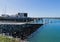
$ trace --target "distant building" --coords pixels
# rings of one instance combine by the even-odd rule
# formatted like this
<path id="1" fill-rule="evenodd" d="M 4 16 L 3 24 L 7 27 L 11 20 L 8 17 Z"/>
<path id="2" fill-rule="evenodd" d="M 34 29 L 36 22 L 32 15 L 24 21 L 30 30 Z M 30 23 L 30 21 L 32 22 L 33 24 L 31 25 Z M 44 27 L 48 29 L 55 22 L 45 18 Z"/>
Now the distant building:
<path id="1" fill-rule="evenodd" d="M 17 13 L 19 14 L 8 16 L 10 15 L 2 14 L 2 17 L 13 17 L 16 18 L 14 17 L 22 18 L 26 18 L 27 17 L 27 13 Z"/>
<path id="2" fill-rule="evenodd" d="M 18 13 L 17 16 L 20 17 L 27 17 L 27 13 Z"/>

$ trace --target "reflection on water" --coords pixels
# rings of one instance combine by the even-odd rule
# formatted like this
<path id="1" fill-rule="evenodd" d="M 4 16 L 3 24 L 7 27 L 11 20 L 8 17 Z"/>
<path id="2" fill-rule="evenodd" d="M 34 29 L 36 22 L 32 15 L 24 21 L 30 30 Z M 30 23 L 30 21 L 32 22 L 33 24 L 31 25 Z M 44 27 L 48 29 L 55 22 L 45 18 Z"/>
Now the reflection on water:
<path id="1" fill-rule="evenodd" d="M 53 23 L 49 24 L 46 24 L 44 25 L 40 28 L 34 33 L 32 34 L 28 40 L 31 42 L 60 42 L 60 23 Z"/>

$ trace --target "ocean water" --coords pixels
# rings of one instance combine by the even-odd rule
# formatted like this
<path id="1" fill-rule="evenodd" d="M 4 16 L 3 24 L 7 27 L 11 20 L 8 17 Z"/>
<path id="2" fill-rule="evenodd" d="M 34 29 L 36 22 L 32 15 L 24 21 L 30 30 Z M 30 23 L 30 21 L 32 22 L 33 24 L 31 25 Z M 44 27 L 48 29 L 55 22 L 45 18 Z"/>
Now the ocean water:
<path id="1" fill-rule="evenodd" d="M 42 26 L 35 32 L 28 38 L 29 42 L 60 42 L 60 19 L 58 22 L 57 20 L 55 21 L 54 19 L 53 23 L 44 24 L 43 26 Z"/>

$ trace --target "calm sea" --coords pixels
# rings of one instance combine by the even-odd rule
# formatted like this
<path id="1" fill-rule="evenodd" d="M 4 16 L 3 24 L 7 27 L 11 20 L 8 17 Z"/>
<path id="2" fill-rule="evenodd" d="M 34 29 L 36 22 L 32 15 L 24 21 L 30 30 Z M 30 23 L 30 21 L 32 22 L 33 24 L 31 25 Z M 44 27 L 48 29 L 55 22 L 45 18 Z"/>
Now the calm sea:
<path id="1" fill-rule="evenodd" d="M 60 20 L 55 20 L 53 21 L 52 19 L 52 22 L 47 24 L 45 24 L 42 26 L 35 32 L 30 36 L 28 40 L 30 41 L 28 42 L 60 42 Z"/>

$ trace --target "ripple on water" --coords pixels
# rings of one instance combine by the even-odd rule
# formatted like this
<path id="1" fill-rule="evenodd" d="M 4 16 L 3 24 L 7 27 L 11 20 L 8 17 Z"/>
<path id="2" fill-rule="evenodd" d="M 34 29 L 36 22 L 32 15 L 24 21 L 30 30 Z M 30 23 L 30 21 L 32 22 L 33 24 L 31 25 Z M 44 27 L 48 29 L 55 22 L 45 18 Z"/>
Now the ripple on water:
<path id="1" fill-rule="evenodd" d="M 60 42 L 60 24 L 58 23 L 51 23 L 53 24 L 48 24 L 44 25 L 40 28 L 34 33 L 33 32 L 32 37 L 31 36 L 28 40 L 31 42 Z"/>

